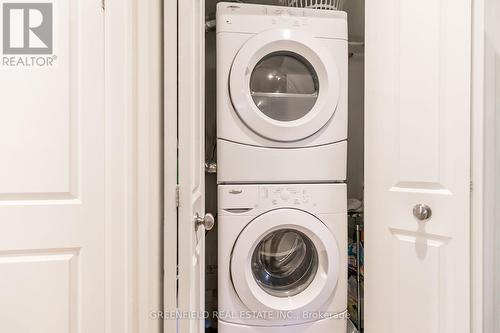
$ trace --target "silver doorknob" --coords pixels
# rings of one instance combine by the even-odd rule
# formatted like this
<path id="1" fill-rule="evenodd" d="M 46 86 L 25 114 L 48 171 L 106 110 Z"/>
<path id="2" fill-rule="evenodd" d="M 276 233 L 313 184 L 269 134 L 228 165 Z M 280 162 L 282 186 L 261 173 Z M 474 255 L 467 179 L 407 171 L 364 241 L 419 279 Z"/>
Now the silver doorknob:
<path id="1" fill-rule="evenodd" d="M 196 231 L 201 226 L 203 226 L 205 230 L 209 231 L 210 230 L 214 227 L 215 223 L 215 219 L 213 215 L 209 213 L 205 214 L 205 216 L 201 218 L 197 212 L 194 218 L 195 226 Z"/>
<path id="2" fill-rule="evenodd" d="M 432 212 L 431 208 L 427 205 L 423 204 L 418 204 L 414 206 L 413 210 L 413 214 L 418 220 L 423 221 L 427 220 L 432 216 Z"/>

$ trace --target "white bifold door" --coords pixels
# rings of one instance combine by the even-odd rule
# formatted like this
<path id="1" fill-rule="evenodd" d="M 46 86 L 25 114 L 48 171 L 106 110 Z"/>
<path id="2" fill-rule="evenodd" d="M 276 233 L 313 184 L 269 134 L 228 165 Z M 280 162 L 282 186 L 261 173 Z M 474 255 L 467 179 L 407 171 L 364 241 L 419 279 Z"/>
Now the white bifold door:
<path id="1" fill-rule="evenodd" d="M 25 48 L 6 55 L 7 34 L 3 34 L 4 56 L 27 59 L 23 64 L 30 64 L 30 57 L 39 57 L 39 54 L 30 54 L 30 48 L 51 48 L 49 61 L 38 60 L 29 67 L 15 61 L 8 64 L 3 60 L 0 72 L 0 332 L 19 333 L 97 333 L 105 331 L 105 270 L 106 172 L 104 93 L 104 16 L 100 1 L 81 0 L 77 1 L 2 1 L 3 29 L 7 28 L 6 17 L 10 19 L 10 47 Z M 45 23 L 42 33 L 35 27 Z M 38 7 L 39 3 L 52 5 Z M 16 7 L 8 8 L 7 3 Z"/>
<path id="2" fill-rule="evenodd" d="M 205 34 L 205 0 L 178 0 L 178 80 L 178 187 L 179 191 L 178 224 L 178 305 L 177 331 L 184 333 L 202 333 L 206 330 L 203 315 L 205 308 L 205 231 L 203 227 L 195 228 L 195 215 L 203 218 L 205 214 L 205 150 L 204 146 L 205 138 L 205 108 L 204 56 Z M 173 325 L 167 320 L 164 327 L 169 330 Z"/>
<path id="3" fill-rule="evenodd" d="M 365 194 L 366 264 L 365 333 L 470 333 L 470 146 L 471 32 L 471 0 L 430 0 L 416 1 L 381 0 L 366 2 L 366 127 Z"/>

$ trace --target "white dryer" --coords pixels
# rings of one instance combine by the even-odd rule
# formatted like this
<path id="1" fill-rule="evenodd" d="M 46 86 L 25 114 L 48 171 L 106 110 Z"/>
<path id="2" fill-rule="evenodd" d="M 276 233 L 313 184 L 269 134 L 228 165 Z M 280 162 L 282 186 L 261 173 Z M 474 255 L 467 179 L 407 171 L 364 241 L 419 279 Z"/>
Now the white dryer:
<path id="1" fill-rule="evenodd" d="M 273 182 L 319 182 L 342 181 L 346 179 L 347 132 L 348 64 L 347 20 L 345 12 L 232 3 L 219 3 L 217 7 L 217 140 L 218 183 Z"/>
<path id="2" fill-rule="evenodd" d="M 219 204 L 218 217 L 218 257 L 219 280 L 218 285 L 219 333 L 272 333 L 280 332 L 293 333 L 346 333 L 347 283 L 347 239 L 346 184 L 288 185 L 221 185 L 218 189 Z"/>

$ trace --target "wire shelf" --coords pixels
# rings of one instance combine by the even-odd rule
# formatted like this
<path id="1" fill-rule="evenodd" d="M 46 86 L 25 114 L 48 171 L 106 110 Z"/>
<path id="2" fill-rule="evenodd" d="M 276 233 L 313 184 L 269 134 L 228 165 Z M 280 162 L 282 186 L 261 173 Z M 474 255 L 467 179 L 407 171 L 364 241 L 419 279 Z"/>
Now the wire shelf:
<path id="1" fill-rule="evenodd" d="M 287 6 L 293 7 L 310 8 L 328 10 L 342 10 L 345 0 L 287 0 Z"/>

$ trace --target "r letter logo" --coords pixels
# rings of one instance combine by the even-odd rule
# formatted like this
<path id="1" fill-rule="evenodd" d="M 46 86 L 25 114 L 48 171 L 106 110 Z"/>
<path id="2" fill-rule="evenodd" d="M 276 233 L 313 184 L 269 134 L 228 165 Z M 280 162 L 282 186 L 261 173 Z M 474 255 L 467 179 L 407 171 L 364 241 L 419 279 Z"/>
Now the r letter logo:
<path id="1" fill-rule="evenodd" d="M 53 3 L 3 3 L 3 55 L 45 55 L 53 53 Z"/>

